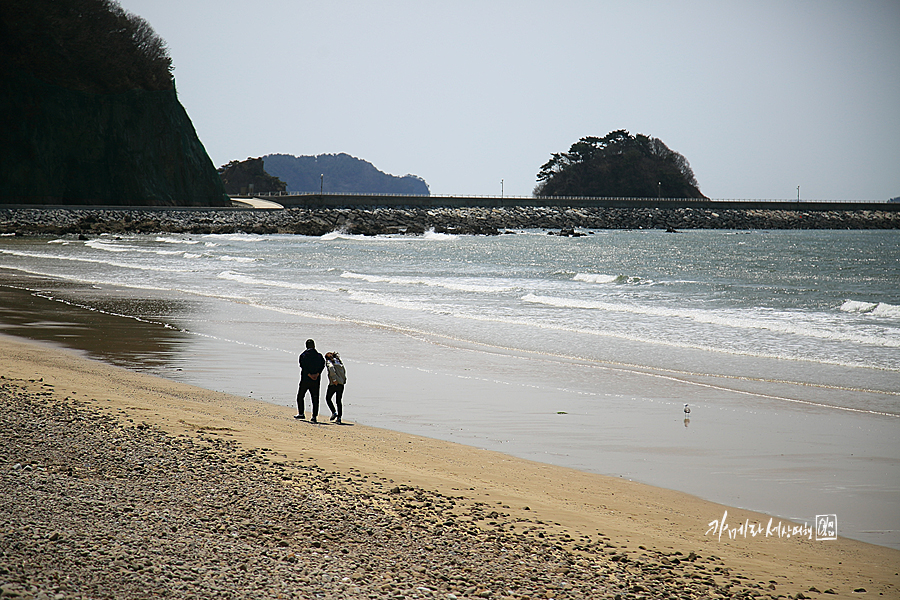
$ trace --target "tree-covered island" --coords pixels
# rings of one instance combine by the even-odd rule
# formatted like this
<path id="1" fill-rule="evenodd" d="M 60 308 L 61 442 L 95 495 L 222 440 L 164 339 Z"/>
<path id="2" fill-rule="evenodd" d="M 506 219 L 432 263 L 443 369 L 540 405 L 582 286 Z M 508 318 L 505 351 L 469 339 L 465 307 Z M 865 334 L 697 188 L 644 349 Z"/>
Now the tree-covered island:
<path id="1" fill-rule="evenodd" d="M 603 137 L 584 137 L 570 147 L 568 152 L 552 154 L 551 159 L 540 168 L 534 193 L 535 197 L 554 196 L 654 198 L 704 198 L 688 161 L 683 155 L 667 147 L 661 140 L 640 134 L 632 135 L 626 130 L 616 130 Z"/>

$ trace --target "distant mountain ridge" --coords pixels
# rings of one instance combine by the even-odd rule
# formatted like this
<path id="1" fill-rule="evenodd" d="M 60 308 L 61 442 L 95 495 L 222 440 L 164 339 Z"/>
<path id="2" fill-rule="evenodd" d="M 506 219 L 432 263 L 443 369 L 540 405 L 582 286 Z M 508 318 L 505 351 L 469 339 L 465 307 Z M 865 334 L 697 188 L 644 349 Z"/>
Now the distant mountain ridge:
<path id="1" fill-rule="evenodd" d="M 382 172 L 369 162 L 344 153 L 313 156 L 296 156 L 284 154 L 274 154 L 263 156 L 265 172 L 285 182 L 288 192 L 358 193 L 412 195 L 427 196 L 431 194 L 428 185 L 421 177 L 411 174 L 397 176 Z"/>

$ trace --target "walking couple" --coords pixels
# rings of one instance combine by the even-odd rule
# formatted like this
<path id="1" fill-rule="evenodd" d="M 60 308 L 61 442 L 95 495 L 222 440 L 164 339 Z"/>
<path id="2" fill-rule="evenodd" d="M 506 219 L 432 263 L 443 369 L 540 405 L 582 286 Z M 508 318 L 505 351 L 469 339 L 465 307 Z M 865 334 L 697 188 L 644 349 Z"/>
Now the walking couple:
<path id="1" fill-rule="evenodd" d="M 329 382 L 326 392 L 326 402 L 332 413 L 330 420 L 341 425 L 342 409 L 342 399 L 346 377 L 344 366 L 337 352 L 328 352 L 323 356 L 316 350 L 314 340 L 308 339 L 306 343 L 306 350 L 300 355 L 299 360 L 301 371 L 299 387 L 297 396 L 298 414 L 293 418 L 298 419 L 305 419 L 304 404 L 306 391 L 309 391 L 312 407 L 311 423 L 318 423 L 317 419 L 319 403 L 320 375 L 327 368 Z M 332 402 L 331 397 L 335 398 L 337 409 Z"/>

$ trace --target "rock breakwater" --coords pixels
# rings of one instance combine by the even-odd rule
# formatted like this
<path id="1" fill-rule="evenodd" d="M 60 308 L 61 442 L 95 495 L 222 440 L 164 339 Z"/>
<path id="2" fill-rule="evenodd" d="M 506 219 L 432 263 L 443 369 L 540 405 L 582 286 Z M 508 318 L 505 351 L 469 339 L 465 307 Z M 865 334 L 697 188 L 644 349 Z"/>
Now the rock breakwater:
<path id="1" fill-rule="evenodd" d="M 394 234 L 421 234 L 430 230 L 441 233 L 492 235 L 519 229 L 575 230 L 606 229 L 739 229 L 900 229 L 900 212 L 864 210 L 821 211 L 745 209 L 651 208 L 557 207 L 518 207 L 493 208 L 469 207 L 411 207 L 291 208 L 280 210 L 213 209 L 193 210 L 101 209 L 50 209 L 10 208 L 0 209 L 0 234 L 35 235 L 161 233 L 224 234 L 232 233 L 322 235 L 335 231 L 365 235 Z"/>

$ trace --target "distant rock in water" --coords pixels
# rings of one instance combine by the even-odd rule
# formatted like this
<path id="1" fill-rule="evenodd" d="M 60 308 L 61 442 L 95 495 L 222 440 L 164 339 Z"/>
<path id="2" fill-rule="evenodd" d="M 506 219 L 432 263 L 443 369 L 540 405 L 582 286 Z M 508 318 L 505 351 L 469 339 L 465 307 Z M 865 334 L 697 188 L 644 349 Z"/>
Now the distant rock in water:
<path id="1" fill-rule="evenodd" d="M 429 187 L 422 178 L 409 174 L 401 177 L 382 172 L 369 162 L 344 153 L 313 156 L 295 156 L 283 154 L 271 154 L 263 157 L 265 172 L 286 182 L 288 192 L 318 192 L 322 190 L 327 193 L 358 193 L 414 195 L 426 196 L 430 195 Z"/>
<path id="2" fill-rule="evenodd" d="M 145 20 L 124 10 L 114 0 L 85 0 L 75 3 L 52 0 L 4 0 L 0 7 L 0 75 L 3 79 L 0 99 L 0 204 L 134 205 L 139 206 L 165 205 L 227 206 L 229 202 L 223 186 L 176 93 L 166 46 Z"/>

